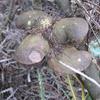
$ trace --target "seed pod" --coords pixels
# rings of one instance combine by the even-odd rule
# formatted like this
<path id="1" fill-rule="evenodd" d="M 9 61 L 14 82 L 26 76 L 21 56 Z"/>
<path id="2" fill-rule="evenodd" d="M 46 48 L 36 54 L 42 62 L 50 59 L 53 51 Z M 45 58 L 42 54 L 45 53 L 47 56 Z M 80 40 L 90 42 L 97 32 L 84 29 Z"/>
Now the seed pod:
<path id="1" fill-rule="evenodd" d="M 65 48 L 63 52 L 55 58 L 51 58 L 48 62 L 49 66 L 55 71 L 61 74 L 66 74 L 64 73 L 72 74 L 73 72 L 69 69 L 64 66 L 58 62 L 58 59 L 67 65 L 68 65 L 75 68 L 76 69 L 80 71 L 82 71 L 87 68 L 90 64 L 92 60 L 92 59 L 89 53 L 85 51 L 80 51 L 76 50 L 73 46 L 73 48 Z"/>
<path id="2" fill-rule="evenodd" d="M 18 63 L 27 64 L 28 65 L 37 63 L 41 62 L 45 55 L 48 53 L 49 49 L 49 44 L 48 43 L 42 36 L 38 35 L 30 35 L 26 37 L 22 42 L 17 49 L 15 53 L 15 57 L 16 61 L 20 62 Z"/>
<path id="3" fill-rule="evenodd" d="M 45 13 L 45 12 L 37 10 L 31 10 L 33 11 L 28 11 L 23 13 L 18 16 L 16 20 L 16 24 L 18 28 L 31 29 L 33 27 L 37 28 L 42 29 L 48 28 L 52 23 L 52 18 Z"/>
<path id="4" fill-rule="evenodd" d="M 83 41 L 83 40 L 87 34 L 88 30 L 88 23 L 82 18 L 74 17 L 72 18 L 66 18 L 62 19 L 59 21 L 58 21 L 54 24 L 53 31 L 53 32 L 60 43 L 66 42 L 67 39 L 70 39 L 71 41 L 75 41 L 79 43 Z"/>

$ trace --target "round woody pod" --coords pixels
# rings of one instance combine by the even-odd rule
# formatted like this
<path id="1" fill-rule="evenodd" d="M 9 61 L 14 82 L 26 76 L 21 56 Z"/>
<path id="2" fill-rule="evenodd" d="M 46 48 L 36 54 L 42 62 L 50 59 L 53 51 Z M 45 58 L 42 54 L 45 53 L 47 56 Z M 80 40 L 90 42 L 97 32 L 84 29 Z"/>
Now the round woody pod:
<path id="1" fill-rule="evenodd" d="M 45 13 L 45 12 L 37 10 L 31 10 L 33 11 L 28 11 L 21 14 L 16 18 L 16 26 L 19 28 L 30 29 L 34 27 L 35 28 L 42 29 L 49 28 L 47 27 L 51 26 L 52 22 L 52 18 Z"/>
<path id="2" fill-rule="evenodd" d="M 53 32 L 60 43 L 63 43 L 67 41 L 68 39 L 72 41 L 78 42 L 78 43 L 82 42 L 86 35 L 87 35 L 89 27 L 88 29 L 88 23 L 82 18 L 77 17 L 73 17 L 71 18 L 67 18 L 61 19 L 61 20 L 56 22 L 53 27 Z"/>
<path id="3" fill-rule="evenodd" d="M 92 60 L 91 56 L 88 52 L 84 51 L 79 51 L 73 47 L 71 48 L 65 48 L 63 52 L 59 55 L 56 57 L 52 58 L 48 61 L 49 67 L 51 67 L 54 71 L 60 73 L 58 74 L 63 74 L 63 75 L 67 73 L 68 74 L 73 74 L 74 72 L 64 66 L 57 61 L 59 60 L 66 64 L 67 65 L 72 67 L 80 71 L 82 71 L 86 69 L 90 64 Z"/>
<path id="4" fill-rule="evenodd" d="M 41 62 L 44 57 L 48 52 L 49 50 L 49 45 L 47 41 L 40 35 L 28 35 L 22 42 L 16 50 L 15 55 L 15 57 L 16 61 L 20 63 L 29 65 Z"/>

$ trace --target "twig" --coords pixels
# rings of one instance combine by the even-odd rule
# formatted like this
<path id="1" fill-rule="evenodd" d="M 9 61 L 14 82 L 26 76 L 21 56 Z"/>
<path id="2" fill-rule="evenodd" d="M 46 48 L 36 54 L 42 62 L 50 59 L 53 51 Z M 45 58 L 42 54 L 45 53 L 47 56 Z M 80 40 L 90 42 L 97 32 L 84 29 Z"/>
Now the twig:
<path id="1" fill-rule="evenodd" d="M 90 4 L 94 5 L 100 9 L 100 6 L 99 5 L 95 3 L 90 1 L 91 0 L 87 0 L 86 4 L 87 3 L 91 3 Z"/>
<path id="2" fill-rule="evenodd" d="M 4 26 L 8 26 L 7 25 L 10 21 L 12 14 L 15 3 L 15 0 L 10 0 L 10 6 L 9 13 L 4 24 Z"/>
<path id="3" fill-rule="evenodd" d="M 94 31 L 90 22 L 88 22 L 93 33 L 93 34 L 95 37 L 100 47 L 100 42 L 98 38 L 98 37 Z"/>
<path id="4" fill-rule="evenodd" d="M 81 6 L 86 13 L 94 23 L 98 28 L 100 31 L 100 24 L 99 26 L 98 22 L 95 21 L 88 12 L 87 10 L 83 5 L 80 0 L 76 0 L 79 5 L 80 6 Z"/>
<path id="5" fill-rule="evenodd" d="M 7 59 L 4 59 L 0 60 L 0 63 L 6 62 L 12 60 L 11 58 Z"/>
<path id="6" fill-rule="evenodd" d="M 87 2 L 84 3 L 92 8 L 91 6 L 90 3 Z M 97 10 L 97 8 L 95 9 L 95 12 L 97 12 L 98 14 L 100 14 L 100 11 Z M 100 10 L 100 7 L 99 7 Z M 96 6 L 96 7 L 98 7 Z"/>
<path id="7" fill-rule="evenodd" d="M 0 92 L 0 94 L 7 93 L 5 92 L 10 92 L 11 95 L 9 97 L 8 96 L 6 100 L 10 100 L 11 98 L 12 97 L 16 99 L 14 100 L 18 100 L 14 97 L 15 92 L 16 94 L 17 88 L 14 92 L 12 87 L 9 88 L 4 90 Z"/>
<path id="8" fill-rule="evenodd" d="M 30 72 L 28 72 L 27 77 L 28 82 L 30 83 L 31 81 Z"/>
<path id="9" fill-rule="evenodd" d="M 61 61 L 59 60 L 58 62 L 67 68 L 80 75 L 84 77 L 89 80 L 89 81 L 93 83 L 100 88 L 100 84 L 95 80 L 83 73 L 78 70 L 77 70 L 74 68 L 68 65 L 67 65 Z"/>

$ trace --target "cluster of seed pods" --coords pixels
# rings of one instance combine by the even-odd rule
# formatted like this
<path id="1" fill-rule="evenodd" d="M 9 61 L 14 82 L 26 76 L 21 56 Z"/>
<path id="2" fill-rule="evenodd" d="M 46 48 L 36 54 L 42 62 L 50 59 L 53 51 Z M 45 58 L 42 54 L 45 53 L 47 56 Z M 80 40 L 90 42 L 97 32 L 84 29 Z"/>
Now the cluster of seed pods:
<path id="1" fill-rule="evenodd" d="M 47 40 L 45 40 L 41 34 L 37 34 L 31 33 L 33 34 L 28 35 L 22 42 L 16 50 L 15 55 L 16 62 L 17 60 L 20 63 L 29 65 L 41 62 L 44 57 L 46 56 L 49 51 L 49 45 Z M 16 25 L 18 28 L 22 28 L 27 30 L 28 29 L 35 28 L 41 30 L 41 29 L 44 30 L 49 27 L 52 23 L 52 18 L 50 17 L 45 13 L 41 11 L 37 10 L 32 10 L 34 11 L 23 12 L 25 13 L 20 14 L 16 20 Z"/>
<path id="2" fill-rule="evenodd" d="M 48 53 L 50 49 L 50 47 L 48 41 L 44 39 L 42 35 L 34 34 L 30 34 L 25 38 L 16 50 L 15 55 L 15 59 L 20 63 L 29 65 L 41 62 L 43 59 Z M 86 51 L 80 51 L 75 48 L 71 46 L 66 46 L 63 51 L 58 55 L 48 60 L 48 62 L 47 62 L 49 66 L 50 67 L 55 71 L 61 74 L 69 73 L 73 73 L 72 71 L 66 68 L 63 65 L 59 64 L 58 59 L 62 61 L 66 64 L 73 67 L 78 70 L 81 71 L 82 71 L 87 68 L 90 64 L 92 60 L 91 55 Z M 54 35 L 57 39 L 59 43 L 66 43 L 67 39 L 70 39 L 70 41 L 74 41 L 78 43 L 81 43 L 84 39 L 86 36 L 88 32 L 88 23 L 82 18 L 77 17 L 73 17 L 71 18 L 64 18 L 56 22 L 53 26 L 53 33 Z M 44 29 L 47 28 L 52 25 L 52 17 L 48 16 L 47 14 L 42 11 L 36 10 L 32 10 L 34 11 L 29 11 L 22 14 L 18 16 L 18 17 L 16 20 L 16 26 L 19 28 L 29 29 L 32 28 Z"/>

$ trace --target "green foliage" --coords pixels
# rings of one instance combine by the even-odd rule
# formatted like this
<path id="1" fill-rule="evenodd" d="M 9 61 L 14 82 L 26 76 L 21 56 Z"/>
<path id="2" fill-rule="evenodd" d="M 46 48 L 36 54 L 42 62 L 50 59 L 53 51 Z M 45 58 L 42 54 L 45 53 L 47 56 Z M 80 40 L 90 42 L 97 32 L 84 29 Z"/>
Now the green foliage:
<path id="1" fill-rule="evenodd" d="M 93 100 L 89 94 L 88 94 L 86 98 L 86 100 Z"/>
<path id="2" fill-rule="evenodd" d="M 40 90 L 40 92 L 39 92 L 41 100 L 45 100 L 45 91 L 43 83 L 43 79 L 40 71 L 38 69 L 37 74 L 38 72 L 38 78 Z"/>

